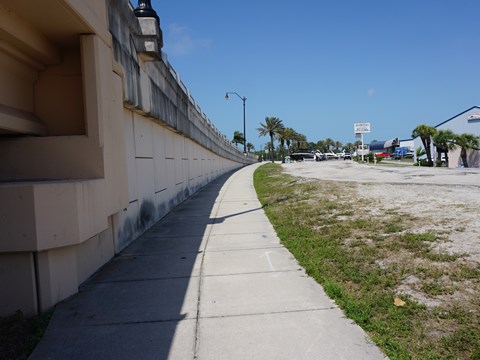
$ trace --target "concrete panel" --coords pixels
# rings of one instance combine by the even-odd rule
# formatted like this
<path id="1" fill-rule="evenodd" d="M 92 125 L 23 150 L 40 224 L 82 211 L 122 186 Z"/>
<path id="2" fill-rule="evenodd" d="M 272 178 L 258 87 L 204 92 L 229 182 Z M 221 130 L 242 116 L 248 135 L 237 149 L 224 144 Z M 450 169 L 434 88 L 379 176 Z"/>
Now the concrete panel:
<path id="1" fill-rule="evenodd" d="M 352 359 L 371 360 L 387 359 L 377 347 L 366 339 L 364 331 L 350 320 L 345 318 L 339 309 L 334 309 L 288 313 L 205 319 L 200 319 L 198 360 L 221 359 L 238 360 L 243 359 L 282 360 L 300 359 L 307 360 L 348 360 Z"/>
<path id="2" fill-rule="evenodd" d="M 40 302 L 41 312 L 46 311 L 58 302 L 74 294 L 78 291 L 78 279 L 76 257 L 76 246 L 70 246 L 38 253 L 38 270 Z"/>
<path id="3" fill-rule="evenodd" d="M 36 360 L 51 358 L 76 360 L 93 359 L 110 359 L 127 360 L 134 359 L 155 360 L 162 359 L 177 360 L 194 359 L 194 353 L 195 339 L 196 320 L 184 320 L 182 321 L 134 323 L 130 324 L 118 324 L 56 330 L 48 332 L 29 359 Z"/>
<path id="4" fill-rule="evenodd" d="M 152 225 L 157 219 L 155 203 L 155 189 L 154 166 L 154 159 L 148 159 L 136 158 L 137 166 L 137 178 L 139 197 L 139 224 L 142 232 Z"/>
<path id="5" fill-rule="evenodd" d="M 111 100 L 109 106 L 109 113 L 107 118 L 103 119 L 104 137 L 104 146 L 105 172 L 106 184 L 104 193 L 106 214 L 110 215 L 119 211 L 127 206 L 130 199 L 130 192 L 128 178 L 129 172 L 127 168 L 127 155 L 125 133 L 125 127 L 122 121 L 124 115 L 122 85 L 122 79 L 116 74 L 112 73 L 111 80 L 111 89 L 110 94 Z"/>
<path id="6" fill-rule="evenodd" d="M 166 171 L 167 189 L 166 189 L 170 208 L 176 204 L 174 200 L 176 194 L 175 193 L 175 160 L 173 159 L 166 159 L 165 163 L 166 165 Z"/>
<path id="7" fill-rule="evenodd" d="M 37 249 L 42 250 L 79 243 L 79 234 L 77 194 L 76 183 L 50 183 L 34 187 L 37 241 Z"/>
<path id="8" fill-rule="evenodd" d="M 205 239 L 202 234 L 198 235 L 181 237 L 155 237 L 147 236 L 148 233 L 138 239 L 123 251 L 122 255 L 126 256 L 133 255 L 146 255 L 167 254 L 196 253 L 204 250 L 205 244 Z"/>
<path id="9" fill-rule="evenodd" d="M 155 189 L 154 161 L 154 160 L 150 158 L 145 159 L 143 158 L 137 158 L 136 161 L 137 177 L 138 191 L 138 195 L 139 201 L 143 201 L 148 198 L 153 203 L 154 199 Z"/>
<path id="10" fill-rule="evenodd" d="M 133 113 L 134 125 L 135 151 L 135 155 L 137 158 L 140 157 L 153 158 L 153 123 L 151 120 L 136 113 Z"/>
<path id="11" fill-rule="evenodd" d="M 150 237 L 183 237 L 188 236 L 203 235 L 208 234 L 209 228 L 213 225 L 209 225 L 204 223 L 187 223 L 183 226 L 165 226 L 153 226 L 145 236 Z"/>
<path id="12" fill-rule="evenodd" d="M 27 316 L 36 314 L 37 308 L 36 282 L 34 272 L 34 265 L 32 253 L 8 253 L 4 254 L 0 254 L 0 288 L 2 292 L 0 304 L 0 316 L 5 316 L 10 315 L 20 309 Z"/>
<path id="13" fill-rule="evenodd" d="M 252 222 L 247 225 L 243 222 L 229 222 L 231 223 L 219 224 L 214 224 L 212 230 L 211 235 L 228 234 L 247 234 L 251 233 L 270 234 L 275 234 L 273 227 L 269 222 Z"/>
<path id="14" fill-rule="evenodd" d="M 106 198 L 107 190 L 106 189 L 106 184 L 104 180 L 90 180 L 75 183 L 76 195 L 78 226 L 78 242 L 83 241 L 92 237 L 108 228 L 108 220 L 106 208 L 108 206 L 107 201 L 110 200 L 113 204 L 114 200 Z M 120 207 L 116 210 L 119 211 Z"/>
<path id="15" fill-rule="evenodd" d="M 36 248 L 36 235 L 33 186 L 9 185 L 5 184 L 0 186 L 0 229 L 2 229 L 0 233 L 0 252 L 26 251 L 31 250 Z"/>
<path id="16" fill-rule="evenodd" d="M 125 140 L 126 158 L 127 167 L 128 185 L 129 202 L 136 200 L 138 198 L 137 185 L 137 174 L 135 156 L 135 139 L 133 125 L 133 114 L 130 110 L 124 109 L 123 113 L 124 117 Z"/>
<path id="17" fill-rule="evenodd" d="M 220 234 L 218 235 L 210 235 L 208 246 L 209 252 L 229 250 L 252 249 L 266 249 L 280 247 L 282 246 L 279 241 L 277 236 L 273 234 L 250 234 L 246 237 L 245 234 Z"/>
<path id="18" fill-rule="evenodd" d="M 154 123 L 153 126 L 153 131 L 155 170 L 155 191 L 159 191 L 163 190 L 167 188 L 167 181 L 165 159 L 165 131 L 164 127 Z"/>
<path id="19" fill-rule="evenodd" d="M 327 297 L 323 290 L 313 279 L 306 276 L 303 271 L 289 271 L 285 272 L 279 272 L 248 274 L 229 276 L 218 276 L 204 277 L 202 285 L 202 295 L 200 303 L 200 312 L 202 317 L 212 317 L 242 315 L 258 313 L 326 309 L 335 306 L 334 302 Z"/>
<path id="20" fill-rule="evenodd" d="M 121 211 L 113 216 L 114 233 L 115 247 L 115 252 L 118 253 L 135 239 L 142 233 L 139 224 L 139 201 L 135 201 L 130 203 L 127 208 Z"/>
<path id="21" fill-rule="evenodd" d="M 203 272 L 205 276 L 265 272 L 295 270 L 299 270 L 300 266 L 298 264 L 288 251 L 284 248 L 276 247 L 278 248 L 260 249 L 245 249 L 233 251 L 206 252 L 205 257 L 205 262 Z"/>
<path id="22" fill-rule="evenodd" d="M 155 195 L 155 202 L 156 216 L 156 220 L 160 220 L 163 217 L 168 214 L 168 213 L 171 209 L 169 206 L 167 190 L 162 190 L 164 191 L 156 192 Z"/>
<path id="23" fill-rule="evenodd" d="M 201 255 L 196 252 L 189 253 L 163 254 L 147 254 L 128 256 L 123 255 L 117 257 L 107 264 L 92 282 L 97 283 L 124 281 L 132 281 L 141 280 L 139 281 L 165 279 L 194 276 L 199 276 L 200 271 Z"/>
<path id="24" fill-rule="evenodd" d="M 55 326 L 61 328 L 69 328 L 73 326 L 100 325 L 120 323 L 132 323 L 164 321 L 172 321 L 195 318 L 197 314 L 197 309 L 199 277 L 190 278 L 183 278 L 122 282 L 97 283 L 93 286 L 87 286 L 77 295 L 69 300 L 68 306 L 57 307 L 54 318 Z"/>
<path id="25" fill-rule="evenodd" d="M 171 159 L 175 159 L 174 137 L 176 134 L 171 131 L 167 129 L 165 129 L 165 157 Z"/>
<path id="26" fill-rule="evenodd" d="M 110 260 L 115 254 L 113 234 L 113 227 L 112 220 L 110 217 L 109 224 L 109 228 L 105 231 L 84 242 L 78 246 L 76 250 L 78 282 L 80 284 L 82 283 L 98 269 Z"/>

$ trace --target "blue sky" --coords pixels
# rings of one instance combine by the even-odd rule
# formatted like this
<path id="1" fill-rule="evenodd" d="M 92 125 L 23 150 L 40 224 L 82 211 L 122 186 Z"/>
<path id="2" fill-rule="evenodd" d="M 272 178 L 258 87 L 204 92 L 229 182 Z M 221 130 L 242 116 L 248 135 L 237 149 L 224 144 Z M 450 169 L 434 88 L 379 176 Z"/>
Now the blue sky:
<path id="1" fill-rule="evenodd" d="M 280 117 L 285 125 L 307 136 L 313 142 L 329 137 L 342 142 L 354 142 L 353 126 L 354 122 L 371 122 L 372 133 L 365 135 L 365 141 L 409 138 L 414 127 L 422 123 L 435 125 L 475 105 L 479 105 L 480 35 L 479 27 L 480 1 L 476 0 L 329 0 L 274 1 L 270 0 L 216 1 L 167 1 L 153 0 L 152 5 L 159 15 L 164 36 L 164 49 L 170 62 L 203 110 L 221 132 L 231 139 L 235 130 L 243 131 L 242 101 L 234 96 L 225 102 L 225 91 L 234 91 L 246 97 L 247 138 L 258 150 L 268 139 L 259 137 L 256 130 L 267 116 Z"/>

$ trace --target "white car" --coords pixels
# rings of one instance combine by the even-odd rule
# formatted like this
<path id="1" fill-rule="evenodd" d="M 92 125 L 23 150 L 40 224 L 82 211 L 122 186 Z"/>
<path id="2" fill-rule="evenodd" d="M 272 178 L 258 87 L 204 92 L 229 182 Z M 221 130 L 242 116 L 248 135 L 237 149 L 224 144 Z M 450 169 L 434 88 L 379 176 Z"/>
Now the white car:
<path id="1" fill-rule="evenodd" d="M 338 154 L 336 154 L 332 152 L 327 152 L 323 154 L 328 158 L 326 159 L 338 159 Z"/>

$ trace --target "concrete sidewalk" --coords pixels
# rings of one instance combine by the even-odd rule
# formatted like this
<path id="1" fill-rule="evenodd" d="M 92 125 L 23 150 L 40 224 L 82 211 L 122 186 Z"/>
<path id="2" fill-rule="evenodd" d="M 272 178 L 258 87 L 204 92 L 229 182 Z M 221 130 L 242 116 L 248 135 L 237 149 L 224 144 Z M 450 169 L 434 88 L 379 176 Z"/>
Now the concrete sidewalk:
<path id="1" fill-rule="evenodd" d="M 32 354 L 31 359 L 182 359 L 218 360 L 241 359 L 385 359 L 380 350 L 370 342 L 363 330 L 348 320 L 314 280 L 308 277 L 288 251 L 282 246 L 257 199 L 253 184 L 253 173 L 258 165 L 253 165 L 216 180 L 177 208 L 114 259 L 82 287 L 81 292 L 58 305 L 44 338 Z"/>

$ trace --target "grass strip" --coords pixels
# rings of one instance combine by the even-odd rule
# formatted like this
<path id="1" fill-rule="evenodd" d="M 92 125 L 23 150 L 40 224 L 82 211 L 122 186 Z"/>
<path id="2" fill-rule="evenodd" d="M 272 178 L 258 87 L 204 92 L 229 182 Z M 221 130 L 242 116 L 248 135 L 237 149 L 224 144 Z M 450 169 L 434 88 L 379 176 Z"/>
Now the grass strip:
<path id="1" fill-rule="evenodd" d="M 399 290 L 406 280 L 414 278 L 416 291 L 429 298 L 456 294 L 461 287 L 479 288 L 478 267 L 460 262 L 462 255 L 437 254 L 431 251 L 431 245 L 441 238 L 434 232 L 414 233 L 415 223 L 422 220 L 393 211 L 385 212 L 385 216 L 372 216 L 369 210 L 374 204 L 358 197 L 355 190 L 356 184 L 306 180 L 283 174 L 280 165 L 268 164 L 258 168 L 254 175 L 254 184 L 260 201 L 280 239 L 310 276 L 323 285 L 325 291 L 342 308 L 346 315 L 367 331 L 374 342 L 392 359 L 480 359 L 480 302 L 473 297 L 432 306 L 421 304 Z M 393 301 L 397 296 L 406 302 L 406 306 L 396 306 Z"/>

